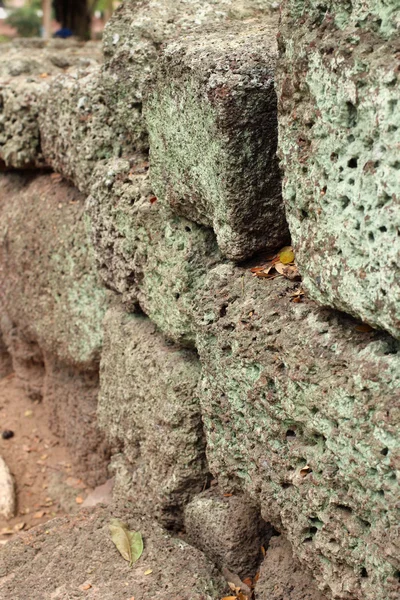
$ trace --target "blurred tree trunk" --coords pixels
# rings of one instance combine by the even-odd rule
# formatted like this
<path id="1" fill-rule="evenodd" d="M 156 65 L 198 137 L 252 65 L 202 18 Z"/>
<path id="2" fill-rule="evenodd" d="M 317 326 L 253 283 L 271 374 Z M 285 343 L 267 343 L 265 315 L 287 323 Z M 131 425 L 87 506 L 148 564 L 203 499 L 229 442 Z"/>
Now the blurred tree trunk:
<path id="1" fill-rule="evenodd" d="M 90 39 L 91 13 L 91 7 L 88 0 L 54 0 L 54 5 L 56 18 L 61 24 L 63 28 L 67 28 L 72 31 L 73 35 L 85 40 Z"/>

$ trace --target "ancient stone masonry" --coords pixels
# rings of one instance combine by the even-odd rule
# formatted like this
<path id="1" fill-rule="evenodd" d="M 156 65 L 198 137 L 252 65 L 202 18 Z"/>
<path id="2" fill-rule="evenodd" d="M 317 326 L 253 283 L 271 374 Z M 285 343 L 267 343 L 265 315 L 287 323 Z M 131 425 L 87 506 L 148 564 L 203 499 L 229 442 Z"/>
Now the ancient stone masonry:
<path id="1" fill-rule="evenodd" d="M 398 62 L 400 47 L 398 0 L 362 2 L 324 2 L 289 0 L 283 4 L 280 38 L 281 56 L 277 85 L 280 117 L 280 154 L 284 171 L 283 185 L 286 211 L 305 285 L 312 296 L 321 303 L 349 312 L 375 326 L 383 327 L 396 337 L 400 337 L 400 282 L 398 269 L 400 224 L 399 189 L 399 113 L 398 108 L 400 84 Z"/>
<path id="2" fill-rule="evenodd" d="M 17 600 L 26 598 L 25 578 L 41 597 L 63 599 L 72 589 L 61 566 L 73 547 L 79 556 L 93 552 L 93 597 L 126 600 L 123 568 L 101 569 L 113 548 L 102 543 L 109 516 L 122 514 L 145 534 L 144 566 L 128 577 L 135 598 L 219 599 L 227 594 L 219 571 L 241 578 L 259 576 L 254 593 L 259 600 L 396 600 L 400 595 L 399 493 L 400 349 L 398 158 L 400 144 L 397 119 L 399 21 L 394 2 L 317 3 L 312 0 L 284 0 L 279 25 L 273 2 L 228 0 L 142 0 L 120 4 L 104 32 L 102 58 L 96 45 L 67 45 L 61 57 L 53 43 L 31 42 L 28 61 L 21 41 L 8 47 L 1 67 L 0 161 L 0 356 L 1 374 L 7 375 L 12 367 L 31 398 L 49 403 L 53 430 L 68 441 L 86 480 L 94 484 L 114 475 L 114 507 L 52 524 L 47 538 L 41 529 L 13 544 L 0 566 L 0 589 Z M 255 277 L 251 270 L 291 241 L 303 282 L 277 277 Z M 62 558 L 53 567 L 51 588 L 44 590 L 41 577 L 53 552 Z M 161 570 L 150 580 L 142 574 L 162 553 Z M 36 576 L 27 559 L 36 551 L 35 566 Z M 84 544 L 76 529 L 94 540 Z M 84 562 L 75 571 L 82 580 Z M 21 566 L 21 543 L 27 566 Z"/>

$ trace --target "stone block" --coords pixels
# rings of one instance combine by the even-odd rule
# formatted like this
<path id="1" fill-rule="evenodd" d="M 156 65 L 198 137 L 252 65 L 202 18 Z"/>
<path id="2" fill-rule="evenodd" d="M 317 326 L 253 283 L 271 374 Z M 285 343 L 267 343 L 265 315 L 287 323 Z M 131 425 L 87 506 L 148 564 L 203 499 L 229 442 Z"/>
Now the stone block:
<path id="1" fill-rule="evenodd" d="M 213 232 L 176 215 L 167 207 L 163 206 L 153 194 L 150 187 L 147 173 L 148 165 L 146 158 L 135 156 L 132 168 L 127 160 L 119 159 L 99 166 L 94 175 L 95 183 L 87 203 L 87 208 L 92 227 L 92 240 L 99 272 L 106 285 L 120 294 L 127 310 L 133 310 L 137 304 L 157 325 L 166 336 L 185 345 L 193 345 L 195 338 L 192 323 L 192 308 L 194 299 L 200 292 L 207 272 L 220 258 Z"/>
<path id="2" fill-rule="evenodd" d="M 155 522 L 138 514 L 133 503 L 124 507 L 85 509 L 73 516 L 54 519 L 19 536 L 0 548 L 0 597 L 16 600 L 39 598 L 43 600 L 65 600 L 69 598 L 87 598 L 91 600 L 126 600 L 133 597 L 137 600 L 162 600 L 166 598 L 188 600 L 219 600 L 224 594 L 226 587 L 222 578 L 202 553 L 180 539 L 172 537 Z M 130 530 L 140 531 L 144 539 L 144 550 L 140 559 L 131 568 L 118 552 L 110 538 L 109 525 L 111 518 L 118 518 L 127 524 Z"/>
<path id="3" fill-rule="evenodd" d="M 148 148 L 147 132 L 145 123 L 141 115 L 143 95 L 147 87 L 147 80 L 158 58 L 162 44 L 169 40 L 194 30 L 212 26 L 216 27 L 227 21 L 235 21 L 270 12 L 272 3 L 268 0 L 184 0 L 142 0 L 122 2 L 114 12 L 104 31 L 103 37 L 104 67 L 102 71 L 102 82 L 113 111 L 115 122 L 127 132 L 127 141 L 131 149 L 142 151 Z"/>
<path id="4" fill-rule="evenodd" d="M 74 43 L 58 45 L 54 41 L 47 43 L 36 39 L 35 42 L 8 44 L 2 52 L 2 59 L 0 67 L 0 167 L 13 168 L 23 168 L 42 167 L 46 165 L 41 148 L 41 138 L 39 130 L 38 119 L 41 114 L 50 83 L 55 76 L 74 66 L 93 64 L 99 55 L 98 49 L 92 44 L 85 45 Z M 53 126 L 52 122 L 47 125 Z"/>
<path id="5" fill-rule="evenodd" d="M 207 481 L 207 467 L 199 401 L 196 391 L 200 370 L 200 364 L 194 353 L 188 350 L 183 350 L 166 341 L 157 331 L 153 323 L 142 315 L 128 315 L 120 307 L 108 310 L 105 320 L 105 340 L 101 365 L 101 387 L 98 412 L 99 423 L 116 450 L 116 473 L 115 494 L 128 496 L 139 505 L 150 506 L 153 513 L 169 528 L 177 526 L 181 523 L 183 507 L 193 495 L 201 491 Z"/>
<path id="6" fill-rule="evenodd" d="M 249 498 L 241 494 L 225 497 L 219 488 L 216 486 L 196 496 L 185 508 L 184 515 L 184 522 L 186 535 L 189 542 L 204 552 L 206 556 L 221 569 L 225 568 L 243 578 L 256 575 L 262 555 L 261 546 L 266 547 L 272 529 L 262 520 L 259 509 Z"/>
<path id="7" fill-rule="evenodd" d="M 255 596 L 260 600 L 326 600 L 329 598 L 321 593 L 316 586 L 311 572 L 304 568 L 293 556 L 290 544 L 283 536 L 271 537 L 268 549 L 260 570 L 259 578 L 255 587 Z"/>
<path id="8" fill-rule="evenodd" d="M 309 298 L 297 303 L 290 302 L 290 295 L 296 285 L 283 279 L 255 279 L 248 271 L 225 264 L 211 269 L 205 282 L 203 296 L 198 298 L 197 347 L 202 365 L 200 398 L 207 442 L 207 456 L 211 471 L 226 492 L 245 491 L 260 505 L 262 517 L 279 531 L 286 533 L 296 556 L 310 569 L 320 585 L 329 590 L 334 598 L 376 600 L 394 600 L 400 591 L 399 572 L 398 483 L 399 455 L 400 345 L 386 332 L 360 332 L 354 319 L 316 306 Z"/>
<path id="9" fill-rule="evenodd" d="M 359 2 L 352 4 L 328 2 L 323 5 L 309 0 L 286 0 L 282 14 L 281 53 L 277 90 L 279 98 L 280 144 L 279 150 L 284 171 L 284 196 L 290 229 L 304 283 L 311 296 L 321 303 L 348 312 L 373 326 L 385 329 L 395 337 L 400 338 L 400 280 L 398 274 L 400 247 L 399 161 L 398 156 L 400 119 L 398 110 L 400 79 L 396 52 L 400 41 L 399 30 L 398 1 L 392 0 L 385 3 L 374 1 L 365 6 Z"/>
<path id="10" fill-rule="evenodd" d="M 50 175 L 37 175 L 26 178 L 16 174 L 3 175 L 1 177 L 0 210 L 0 279 L 2 320 L 7 316 L 7 328 L 9 332 L 15 331 L 19 340 L 38 346 L 41 352 L 52 356 L 61 363 L 84 369 L 96 369 L 99 361 L 102 342 L 102 321 L 107 302 L 105 290 L 98 284 L 93 255 L 88 238 L 85 221 L 83 216 L 84 200 L 76 189 Z"/>
<path id="11" fill-rule="evenodd" d="M 145 103 L 145 114 L 149 131 L 151 158 L 151 179 L 155 193 L 162 201 L 170 204 L 174 211 L 200 224 L 213 228 L 223 255 L 236 260 L 242 260 L 260 250 L 268 250 L 284 245 L 288 238 L 288 232 L 281 195 L 280 174 L 276 155 L 277 137 L 276 97 L 274 87 L 274 73 L 277 54 L 275 21 L 251 21 L 210 33 L 202 33 L 182 38 L 167 45 L 162 54 Z"/>

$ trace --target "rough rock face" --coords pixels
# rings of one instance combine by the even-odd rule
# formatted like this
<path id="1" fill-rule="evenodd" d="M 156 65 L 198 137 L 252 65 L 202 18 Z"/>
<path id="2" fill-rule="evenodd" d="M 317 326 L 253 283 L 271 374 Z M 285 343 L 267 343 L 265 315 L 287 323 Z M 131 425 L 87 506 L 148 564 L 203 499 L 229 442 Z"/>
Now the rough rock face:
<path id="1" fill-rule="evenodd" d="M 311 573 L 293 557 L 290 544 L 284 537 L 280 536 L 271 538 L 266 555 L 261 567 L 259 579 L 255 588 L 255 597 L 259 600 L 327 600 L 327 597 L 322 594 L 316 587 Z"/>
<path id="2" fill-rule="evenodd" d="M 143 311 L 152 319 L 167 337 L 187 345 L 193 345 L 195 337 L 192 324 L 193 303 L 202 288 L 207 271 L 221 258 L 212 231 L 176 215 L 167 207 L 163 206 L 151 192 L 147 173 L 148 163 L 142 158 L 135 157 L 133 167 L 124 159 L 115 160 L 99 167 L 95 174 L 95 182 L 87 206 L 92 226 L 92 236 L 99 272 L 107 286 L 118 292 L 121 296 L 126 308 L 131 309 L 138 303 Z"/>
<path id="3" fill-rule="evenodd" d="M 0 329 L 0 379 L 9 375 L 12 371 L 12 361 L 11 356 L 8 351 L 2 335 L 1 334 L 1 327 Z"/>
<path id="4" fill-rule="evenodd" d="M 259 510 L 249 498 L 241 494 L 227 497 L 223 495 L 222 491 L 216 486 L 194 497 L 192 501 L 185 507 L 184 516 L 185 531 L 189 542 L 204 552 L 220 569 L 225 568 L 243 578 L 255 575 L 262 557 L 261 546 L 266 547 L 272 530 L 261 518 Z"/>
<path id="5" fill-rule="evenodd" d="M 98 372 L 81 372 L 76 369 L 59 364 L 49 356 L 45 360 L 45 377 L 43 383 L 43 395 L 44 401 L 49 407 L 50 418 L 49 424 L 54 433 L 64 440 L 76 465 L 77 472 L 81 473 L 86 483 L 93 487 L 106 481 L 108 472 L 107 467 L 110 455 L 109 447 L 105 440 L 104 432 L 100 431 L 97 422 L 97 405 L 99 389 Z"/>
<path id="6" fill-rule="evenodd" d="M 318 308 L 311 300 L 295 305 L 288 296 L 293 285 L 284 280 L 256 280 L 249 273 L 229 265 L 221 265 L 210 271 L 199 306 L 197 345 L 203 372 L 200 395 L 210 469 L 226 491 L 245 490 L 260 504 L 263 518 L 281 531 L 286 531 L 295 553 L 309 567 L 320 584 L 331 591 L 334 598 L 375 600 L 394 599 L 400 593 L 398 520 L 397 515 L 399 447 L 397 432 L 399 424 L 400 345 L 387 334 L 358 332 L 354 321 L 331 311 Z"/>
<path id="7" fill-rule="evenodd" d="M 151 509 L 166 526 L 173 527 L 180 524 L 183 506 L 204 487 L 208 476 L 199 402 L 196 391 L 200 370 L 200 365 L 194 353 L 167 343 L 148 319 L 141 315 L 128 315 L 118 308 L 108 310 L 105 320 L 105 341 L 101 365 L 101 387 L 98 412 L 99 422 L 109 439 L 120 452 L 115 458 L 116 472 L 116 485 L 113 493 L 130 497 L 137 503 L 146 506 L 151 502 Z"/>
<path id="8" fill-rule="evenodd" d="M 203 554 L 180 539 L 171 536 L 150 518 L 138 517 L 133 504 L 125 507 L 108 509 L 84 510 L 73 517 L 58 518 L 35 528 L 13 540 L 0 549 L 0 596 L 17 600 L 39 598 L 43 600 L 63 600 L 70 598 L 96 600 L 126 600 L 133 597 L 137 600 L 163 600 L 167 597 L 185 600 L 216 600 L 222 597 L 226 588 L 221 577 Z M 141 531 L 144 539 L 144 551 L 142 557 L 131 567 L 121 556 L 110 539 L 109 522 L 112 517 L 120 518 L 132 530 Z"/>
<path id="9" fill-rule="evenodd" d="M 285 0 L 282 16 L 281 39 L 281 55 L 277 91 L 280 98 L 280 153 L 284 170 L 284 195 L 288 219 L 305 285 L 313 297 L 320 302 L 348 312 L 375 326 L 384 328 L 396 337 L 400 337 L 400 282 L 398 266 L 400 254 L 399 160 L 398 153 L 400 120 L 397 108 L 400 88 L 398 52 L 400 42 L 398 0 L 347 3 L 326 2 L 321 4 L 313 0 Z"/>
<path id="10" fill-rule="evenodd" d="M 289 236 L 281 196 L 280 175 L 276 155 L 277 133 L 274 70 L 276 58 L 276 27 L 274 22 L 255 23 L 251 21 L 207 35 L 203 33 L 182 38 L 168 45 L 164 50 L 145 105 L 145 112 L 149 133 L 151 157 L 151 179 L 155 193 L 161 200 L 170 204 L 174 211 L 196 222 L 214 228 L 222 253 L 236 260 L 243 259 L 261 249 L 269 249 L 284 245 Z"/>
<path id="11" fill-rule="evenodd" d="M 142 151 L 148 148 L 146 127 L 141 115 L 143 94 L 146 89 L 148 76 L 151 72 L 160 53 L 161 45 L 167 41 L 191 31 L 209 26 L 217 26 L 225 21 L 241 20 L 253 16 L 270 12 L 272 3 L 268 0 L 137 0 L 121 3 L 106 26 L 103 37 L 104 66 L 102 74 L 104 88 L 107 93 L 116 121 L 126 130 L 131 149 Z"/>
<path id="12" fill-rule="evenodd" d="M 86 227 L 83 217 L 83 198 L 75 189 L 64 183 L 59 183 L 54 176 L 40 175 L 25 178 L 15 175 L 1 175 L 0 220 L 0 305 L 20 337 L 37 344 L 42 351 L 52 355 L 63 363 L 91 369 L 98 364 L 102 340 L 102 320 L 106 306 L 105 290 L 98 285 L 92 250 L 88 242 Z"/>
<path id="13" fill-rule="evenodd" d="M 106 103 L 104 91 L 101 85 L 99 65 L 92 65 L 85 69 L 80 69 L 55 78 L 48 90 L 39 119 L 42 151 L 48 164 L 76 185 L 81 192 L 89 193 L 93 172 L 98 162 L 113 156 L 118 156 L 121 151 L 121 143 L 117 132 L 113 126 L 113 115 Z"/>
<path id="14" fill-rule="evenodd" d="M 51 41 L 46 44 L 43 40 L 21 41 L 2 47 L 2 58 L 0 68 L 0 166 L 20 168 L 43 167 L 45 163 L 40 143 L 41 139 L 38 120 L 49 89 L 49 84 L 56 75 L 74 66 L 83 66 L 94 63 L 99 56 L 98 47 L 92 43 L 85 45 L 72 42 Z M 49 121 L 46 126 L 52 126 Z"/>

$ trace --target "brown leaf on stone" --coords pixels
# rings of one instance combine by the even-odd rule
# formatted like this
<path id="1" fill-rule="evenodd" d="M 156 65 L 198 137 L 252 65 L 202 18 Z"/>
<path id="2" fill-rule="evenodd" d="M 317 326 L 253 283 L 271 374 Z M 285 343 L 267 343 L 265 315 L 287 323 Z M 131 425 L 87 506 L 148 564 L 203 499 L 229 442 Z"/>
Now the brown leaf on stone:
<path id="1" fill-rule="evenodd" d="M 356 331 L 361 332 L 365 332 L 365 333 L 373 331 L 373 329 L 370 325 L 366 323 L 364 323 L 357 325 L 355 328 Z"/>
<path id="2" fill-rule="evenodd" d="M 151 196 L 149 199 L 150 204 L 153 204 L 157 201 L 157 197 L 155 196 Z"/>
<path id="3" fill-rule="evenodd" d="M 222 600 L 237 600 L 237 596 L 236 595 L 234 596 L 226 596 L 221 599 Z"/>
<path id="4" fill-rule="evenodd" d="M 300 472 L 300 476 L 304 478 L 305 477 L 310 473 L 312 472 L 312 468 L 308 465 L 307 465 L 301 469 Z"/>

